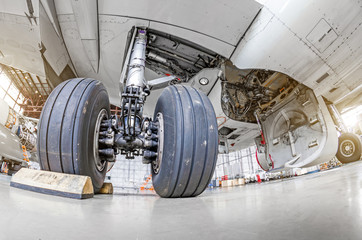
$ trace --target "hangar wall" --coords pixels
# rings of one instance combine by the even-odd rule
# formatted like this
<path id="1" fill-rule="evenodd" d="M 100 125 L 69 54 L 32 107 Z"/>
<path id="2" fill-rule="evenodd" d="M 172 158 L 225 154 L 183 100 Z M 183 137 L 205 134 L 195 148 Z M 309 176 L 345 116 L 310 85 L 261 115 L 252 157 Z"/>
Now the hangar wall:
<path id="1" fill-rule="evenodd" d="M 141 157 L 137 157 L 134 159 L 126 159 L 118 154 L 116 162 L 112 169 L 106 174 L 106 182 L 112 182 L 114 189 L 116 193 L 138 193 L 143 186 L 146 190 L 142 193 L 152 193 L 146 191 L 152 187 L 152 180 L 146 180 L 151 175 L 150 166 L 142 163 Z M 220 180 L 223 176 L 227 175 L 229 179 L 255 176 L 257 174 L 263 174 L 264 172 L 259 166 L 255 157 L 255 146 L 247 148 L 227 154 L 219 154 L 215 171 L 212 180 Z"/>
<path id="2" fill-rule="evenodd" d="M 142 164 L 142 157 L 135 157 L 135 159 L 125 159 L 125 156 L 117 155 L 116 161 L 112 169 L 107 173 L 105 181 L 108 182 L 112 182 L 115 192 L 119 192 L 136 191 L 140 190 L 140 188 L 145 182 L 147 178 L 151 173 L 150 169 L 150 165 Z M 150 180 L 146 187 L 151 187 L 152 181 Z"/>
<path id="3" fill-rule="evenodd" d="M 243 149 L 239 151 L 231 152 L 228 154 L 219 154 L 213 179 L 214 180 L 218 179 L 219 181 L 223 176 L 227 175 L 229 179 L 242 178 L 249 177 L 259 173 L 264 173 L 264 170 L 261 169 L 256 160 L 255 151 L 256 153 L 256 146 L 251 146 L 251 147 Z"/>

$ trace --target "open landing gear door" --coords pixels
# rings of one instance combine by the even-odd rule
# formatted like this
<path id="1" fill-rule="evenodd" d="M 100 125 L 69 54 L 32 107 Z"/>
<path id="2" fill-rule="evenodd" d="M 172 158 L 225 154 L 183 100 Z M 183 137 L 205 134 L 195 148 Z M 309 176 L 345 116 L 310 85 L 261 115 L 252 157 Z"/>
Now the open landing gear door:
<path id="1" fill-rule="evenodd" d="M 261 137 L 255 139 L 258 148 L 257 153 L 257 158 L 261 167 L 265 170 L 288 168 L 311 166 L 329 160 L 334 156 L 336 148 L 336 130 L 323 100 L 315 98 L 313 91 L 301 85 L 297 85 L 293 90 L 286 93 L 283 100 L 267 110 L 260 114 Z"/>

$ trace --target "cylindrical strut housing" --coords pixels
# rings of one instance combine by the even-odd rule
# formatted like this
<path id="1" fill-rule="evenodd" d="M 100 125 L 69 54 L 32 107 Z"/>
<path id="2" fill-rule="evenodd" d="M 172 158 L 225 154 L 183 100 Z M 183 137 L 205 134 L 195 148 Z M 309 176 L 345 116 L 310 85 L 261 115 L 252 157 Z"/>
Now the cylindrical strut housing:
<path id="1" fill-rule="evenodd" d="M 132 52 L 130 57 L 128 73 L 127 78 L 126 86 L 137 86 L 142 88 L 145 84 L 144 75 L 146 56 L 146 48 L 147 40 L 146 31 L 141 29 L 139 29 L 133 47 Z"/>

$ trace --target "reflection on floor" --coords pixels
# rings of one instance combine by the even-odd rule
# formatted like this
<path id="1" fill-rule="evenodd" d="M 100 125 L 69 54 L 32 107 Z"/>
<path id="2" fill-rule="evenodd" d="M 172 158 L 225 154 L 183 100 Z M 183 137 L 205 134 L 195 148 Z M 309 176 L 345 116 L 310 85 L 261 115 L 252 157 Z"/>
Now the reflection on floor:
<path id="1" fill-rule="evenodd" d="M 1 209 L 0 226 L 6 226 L 6 231 L 2 231 L 0 239 L 164 239 L 326 239 L 360 239 L 362 234 L 362 160 L 336 169 L 295 178 L 230 188 L 209 189 L 199 197 L 183 199 L 162 199 L 152 194 L 123 193 L 112 195 L 99 195 L 87 200 L 75 200 L 39 194 L 9 187 L 9 177 L 0 175 L 0 191 Z"/>

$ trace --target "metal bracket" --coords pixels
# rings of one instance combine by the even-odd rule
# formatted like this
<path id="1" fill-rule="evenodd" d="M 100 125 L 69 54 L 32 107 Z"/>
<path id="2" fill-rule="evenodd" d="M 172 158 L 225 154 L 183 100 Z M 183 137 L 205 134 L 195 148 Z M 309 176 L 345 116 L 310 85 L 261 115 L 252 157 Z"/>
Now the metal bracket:
<path id="1" fill-rule="evenodd" d="M 170 82 L 174 80 L 177 80 L 177 77 L 170 75 L 172 76 L 168 76 L 160 78 L 159 78 L 152 80 L 148 81 L 147 84 L 154 89 L 157 89 L 167 86 L 169 83 Z"/>
<path id="2" fill-rule="evenodd" d="M 290 140 L 292 155 L 293 157 L 297 156 L 297 155 L 295 147 L 295 141 L 291 131 L 290 130 L 288 130 L 289 142 Z M 288 116 L 286 114 L 284 110 L 281 110 L 281 113 L 285 120 L 286 120 L 288 128 L 289 129 L 290 129 L 290 120 Z"/>

